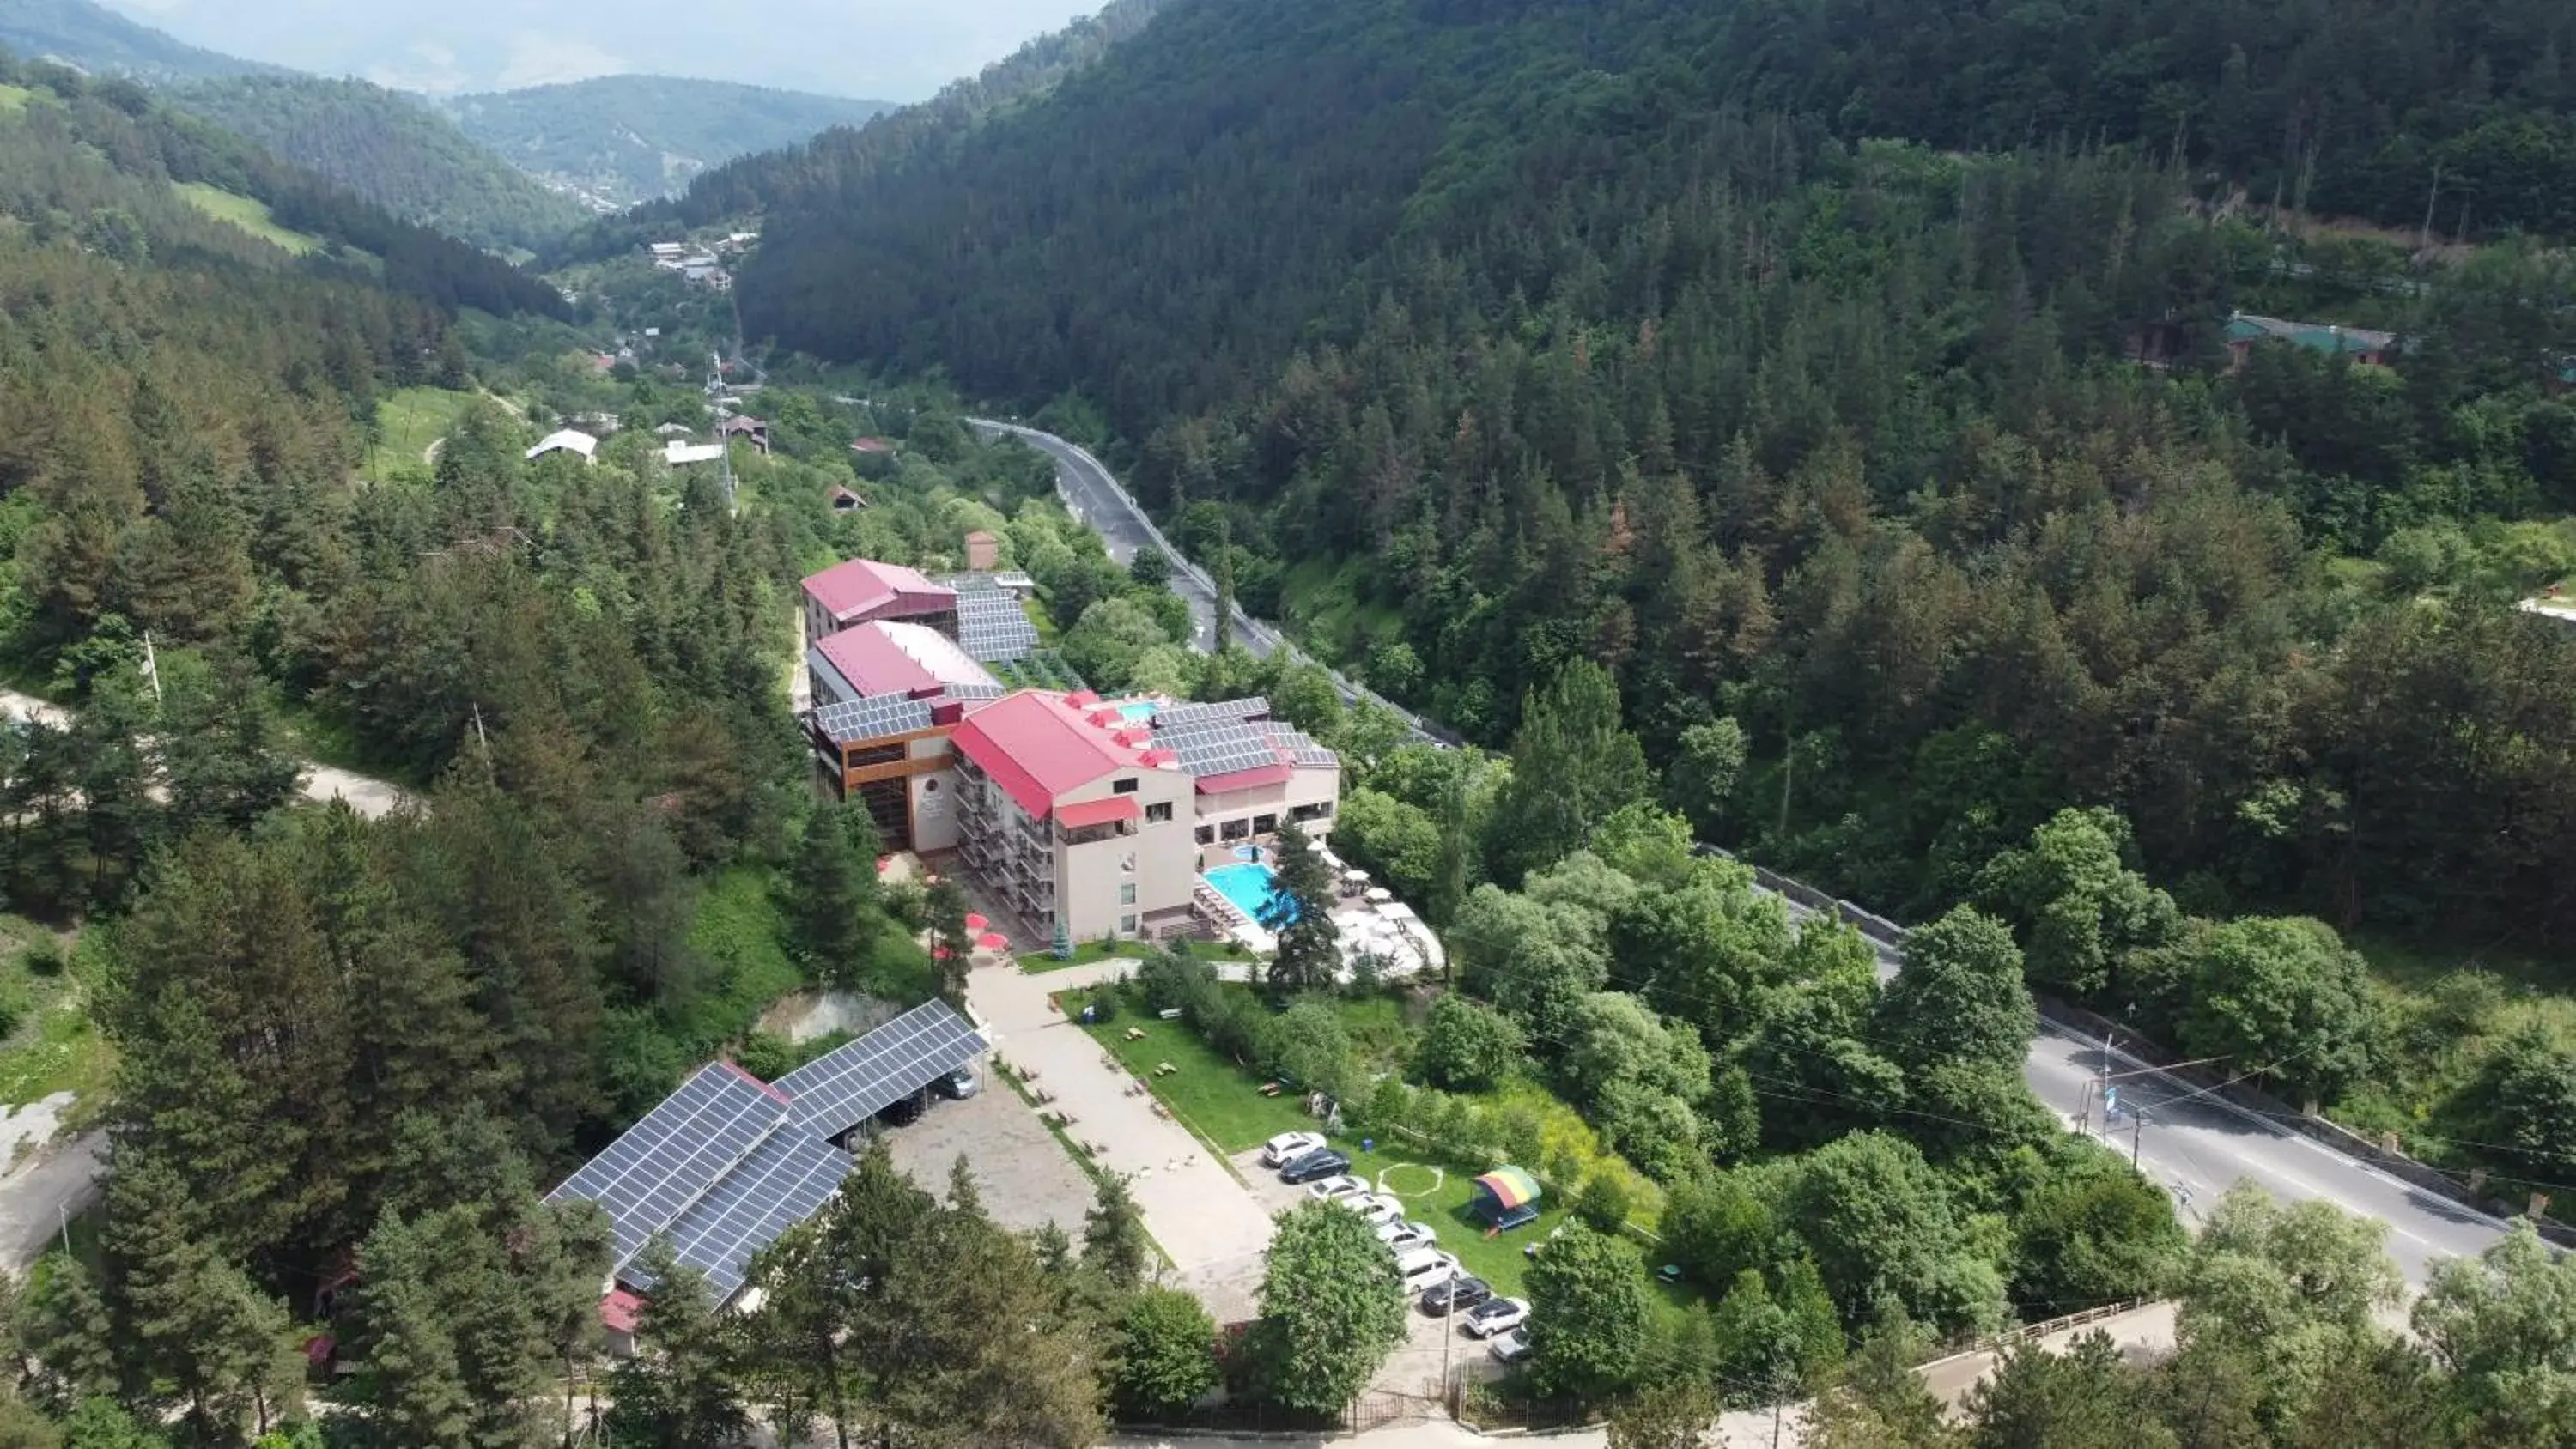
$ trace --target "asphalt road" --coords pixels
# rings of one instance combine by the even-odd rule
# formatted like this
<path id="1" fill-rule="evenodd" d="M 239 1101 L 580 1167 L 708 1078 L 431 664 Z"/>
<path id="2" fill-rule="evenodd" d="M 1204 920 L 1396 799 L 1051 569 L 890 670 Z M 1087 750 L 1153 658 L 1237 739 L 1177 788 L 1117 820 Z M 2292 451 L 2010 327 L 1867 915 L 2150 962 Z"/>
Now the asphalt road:
<path id="1" fill-rule="evenodd" d="M 2283 1201 L 2319 1199 L 2388 1225 L 2387 1248 L 2411 1285 L 2421 1287 L 2432 1263 L 2446 1257 L 2475 1255 L 2504 1235 L 2504 1222 L 2415 1187 L 2304 1135 L 2151 1070 L 2125 1053 L 2112 1050 L 2106 1070 L 2103 1045 L 2044 1022 L 2025 1063 L 2025 1078 L 2041 1101 L 2068 1119 L 2089 1104 L 2091 1131 L 2135 1153 L 2141 1171 L 2170 1192 L 2184 1221 L 2194 1224 L 2229 1186 L 2250 1180 Z M 1059 489 L 1075 515 L 1103 536 L 1113 557 L 1124 563 L 1140 548 L 1163 547 L 1174 563 L 1172 587 L 1188 599 L 1199 622 L 1198 647 L 1210 647 L 1215 593 L 1200 573 L 1167 544 L 1102 464 L 1077 444 L 1021 425 L 970 419 L 983 431 L 1016 435 L 1057 460 Z M 1275 630 L 1239 615 L 1235 636 L 1260 655 L 1285 646 Z M 2138 1073 L 2114 1084 L 2119 1110 L 2107 1128 L 2090 1088 L 2104 1074 Z M 1893 978 L 1901 964 L 1894 949 L 1874 940 L 1881 981 Z M 1438 738 L 1436 727 L 1407 715 L 1423 738 Z M 1803 918 L 1808 910 L 1791 901 L 1792 916 Z M 2133 1110 L 2146 1113 L 2142 1129 Z"/>
<path id="2" fill-rule="evenodd" d="M 1203 652 L 1213 651 L 1217 591 L 1211 578 L 1165 539 L 1099 460 L 1078 445 L 1060 437 L 1017 424 L 989 419 L 969 419 L 969 424 L 988 434 L 1011 434 L 1053 458 L 1058 465 L 1058 492 L 1077 519 L 1101 535 L 1111 557 L 1124 565 L 1141 549 L 1159 550 L 1172 566 L 1170 587 L 1188 602 L 1195 622 L 1192 646 Z M 1368 699 L 1398 715 L 1417 738 L 1445 746 L 1456 745 L 1457 739 L 1435 725 L 1335 672 L 1328 671 L 1346 704 Z M 1239 604 L 1232 609 L 1232 639 L 1260 659 L 1282 650 L 1304 658 L 1274 625 L 1251 617 Z"/>

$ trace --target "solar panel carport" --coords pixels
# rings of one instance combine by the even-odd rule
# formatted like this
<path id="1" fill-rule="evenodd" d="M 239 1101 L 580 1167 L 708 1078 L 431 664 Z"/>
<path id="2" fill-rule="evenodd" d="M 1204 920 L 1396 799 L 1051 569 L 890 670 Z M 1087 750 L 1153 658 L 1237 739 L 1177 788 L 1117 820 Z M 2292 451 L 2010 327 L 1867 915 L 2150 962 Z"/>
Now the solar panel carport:
<path id="1" fill-rule="evenodd" d="M 584 1199 L 600 1203 L 614 1226 L 614 1271 L 619 1281 L 641 1291 L 652 1285 L 636 1261 L 654 1235 L 666 1234 L 679 1261 L 702 1271 L 719 1302 L 740 1290 L 752 1255 L 826 1203 L 852 1166 L 848 1154 L 827 1140 L 865 1122 L 877 1112 L 973 1060 L 988 1048 L 985 1039 L 945 1004 L 933 1000 L 768 1085 L 727 1061 L 708 1064 L 549 1195 L 548 1201 Z"/>

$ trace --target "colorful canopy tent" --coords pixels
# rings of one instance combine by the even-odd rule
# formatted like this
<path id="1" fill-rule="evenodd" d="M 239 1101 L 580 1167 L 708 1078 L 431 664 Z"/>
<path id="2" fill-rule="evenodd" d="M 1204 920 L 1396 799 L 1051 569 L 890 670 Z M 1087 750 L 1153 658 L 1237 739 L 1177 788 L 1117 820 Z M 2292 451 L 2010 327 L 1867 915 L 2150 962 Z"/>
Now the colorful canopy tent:
<path id="1" fill-rule="evenodd" d="M 1535 1219 L 1538 1214 L 1537 1203 L 1542 1191 L 1535 1178 L 1525 1170 L 1514 1166 L 1504 1166 L 1474 1179 L 1471 1206 L 1496 1228 L 1516 1226 Z"/>

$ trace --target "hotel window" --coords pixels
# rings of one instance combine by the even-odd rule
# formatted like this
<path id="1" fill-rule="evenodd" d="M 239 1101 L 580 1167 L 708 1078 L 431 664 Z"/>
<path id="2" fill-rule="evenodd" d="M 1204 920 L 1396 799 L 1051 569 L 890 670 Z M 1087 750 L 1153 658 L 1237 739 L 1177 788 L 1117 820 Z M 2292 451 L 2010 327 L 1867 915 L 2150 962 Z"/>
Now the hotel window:
<path id="1" fill-rule="evenodd" d="M 1148 804 L 1145 810 L 1145 820 L 1149 823 L 1166 823 L 1172 820 L 1174 806 L 1168 802 Z"/>
<path id="2" fill-rule="evenodd" d="M 1124 795 L 1137 793 L 1140 783 L 1136 777 L 1120 778 L 1113 782 L 1113 794 Z"/>
<path id="3" fill-rule="evenodd" d="M 1120 926 L 1121 935 L 1132 936 L 1138 932 L 1138 917 L 1132 913 L 1121 917 Z"/>
<path id="4" fill-rule="evenodd" d="M 1195 832 L 1195 837 L 1198 844 L 1203 846 L 1213 844 L 1216 838 L 1215 827 L 1208 825 L 1200 825 Z"/>
<path id="5" fill-rule="evenodd" d="M 1137 885 L 1131 881 L 1120 885 L 1119 905 L 1134 905 L 1137 901 Z"/>
<path id="6" fill-rule="evenodd" d="M 1253 833 L 1264 835 L 1274 833 L 1278 827 L 1278 818 L 1275 814 L 1255 816 L 1252 822 Z"/>

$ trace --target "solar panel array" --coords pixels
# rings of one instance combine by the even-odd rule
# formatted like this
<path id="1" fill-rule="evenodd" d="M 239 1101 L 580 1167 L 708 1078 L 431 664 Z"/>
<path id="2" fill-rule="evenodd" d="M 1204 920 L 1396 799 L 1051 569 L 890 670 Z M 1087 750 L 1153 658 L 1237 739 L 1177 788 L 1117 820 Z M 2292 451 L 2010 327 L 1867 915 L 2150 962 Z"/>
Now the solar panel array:
<path id="1" fill-rule="evenodd" d="M 821 1208 L 853 1167 L 850 1156 L 823 1139 L 791 1128 L 772 1133 L 739 1168 L 726 1176 L 668 1231 L 678 1261 L 699 1268 L 706 1276 L 712 1298 L 721 1303 L 742 1285 L 751 1257 L 788 1228 Z"/>
<path id="2" fill-rule="evenodd" d="M 817 725 L 836 743 L 873 738 L 931 728 L 933 707 L 928 702 L 901 695 L 882 695 L 861 699 L 840 701 L 817 708 L 814 718 Z"/>
<path id="3" fill-rule="evenodd" d="M 791 1120 L 802 1129 L 828 1138 L 861 1124 L 887 1106 L 919 1090 L 983 1053 L 989 1044 L 948 1005 L 934 1000 L 908 1011 L 892 1021 L 781 1078 L 777 1086 L 792 1096 Z"/>
<path id="4" fill-rule="evenodd" d="M 964 701 L 979 701 L 999 699 L 1008 693 L 1007 688 L 999 684 L 951 684 L 944 690 L 949 698 Z"/>
<path id="5" fill-rule="evenodd" d="M 1274 746 L 1286 753 L 1293 763 L 1300 766 L 1338 767 L 1340 762 L 1337 754 L 1303 732 L 1283 723 L 1269 722 L 1262 726 Z"/>
<path id="6" fill-rule="evenodd" d="M 1039 634 L 1015 595 L 997 588 L 984 576 L 969 575 L 959 578 L 951 585 L 959 589 L 957 603 L 960 648 L 980 663 L 1008 663 L 1024 657 L 1038 648 Z"/>
<path id="7" fill-rule="evenodd" d="M 1160 712 L 1155 716 L 1154 723 L 1158 729 L 1182 729 L 1209 723 L 1238 723 L 1266 716 L 1271 706 L 1265 697 L 1256 696 L 1213 703 L 1178 705 Z"/>
<path id="8" fill-rule="evenodd" d="M 1282 762 L 1282 753 L 1262 728 L 1238 720 L 1194 725 L 1157 733 L 1157 743 L 1172 748 L 1183 770 L 1201 778 L 1276 765 Z"/>
<path id="9" fill-rule="evenodd" d="M 667 1228 L 787 1120 L 790 1105 L 780 1095 L 729 1064 L 713 1062 L 551 1193 L 548 1201 L 583 1199 L 597 1202 L 609 1213 L 615 1228 L 615 1261 L 622 1269 L 655 1233 Z"/>

